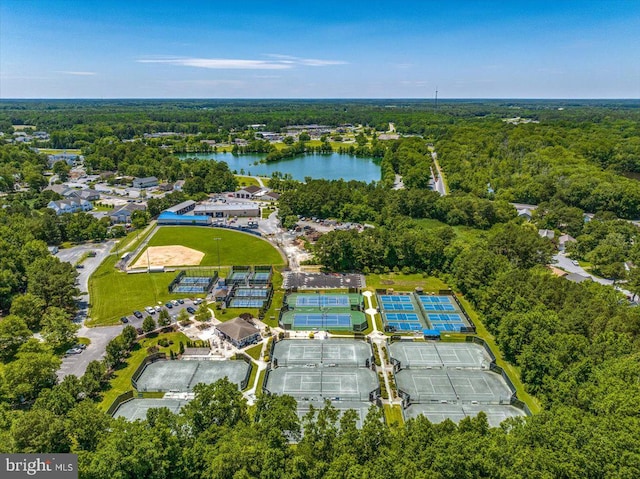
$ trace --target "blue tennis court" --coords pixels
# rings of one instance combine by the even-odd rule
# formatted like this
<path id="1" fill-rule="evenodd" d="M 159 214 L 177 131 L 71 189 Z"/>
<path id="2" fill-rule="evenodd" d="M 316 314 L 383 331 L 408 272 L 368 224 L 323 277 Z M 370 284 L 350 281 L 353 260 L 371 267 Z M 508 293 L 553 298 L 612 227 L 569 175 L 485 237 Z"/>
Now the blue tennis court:
<path id="1" fill-rule="evenodd" d="M 268 272 L 255 272 L 254 275 L 254 280 L 259 281 L 268 281 L 270 278 L 270 273 Z"/>
<path id="2" fill-rule="evenodd" d="M 187 286 L 179 285 L 174 288 L 173 292 L 176 293 L 202 293 L 206 292 L 202 285 L 200 286 Z"/>
<path id="3" fill-rule="evenodd" d="M 237 271 L 232 273 L 229 277 L 230 280 L 242 280 L 246 279 L 249 275 L 249 272 L 244 271 L 240 271 L 240 272 Z"/>
<path id="4" fill-rule="evenodd" d="M 235 297 L 251 297 L 266 298 L 268 295 L 268 290 L 263 288 L 239 288 L 235 290 Z"/>
<path id="5" fill-rule="evenodd" d="M 205 277 L 182 277 L 180 281 L 181 284 L 208 284 L 211 280 L 211 278 Z"/>
<path id="6" fill-rule="evenodd" d="M 328 306 L 345 307 L 349 307 L 350 305 L 349 296 L 343 295 L 309 295 L 307 296 L 300 296 L 296 297 L 296 307 L 324 307 Z"/>
<path id="7" fill-rule="evenodd" d="M 406 295 L 381 295 L 380 297 L 381 301 L 386 302 L 411 302 L 411 300 L 410 296 Z"/>
<path id="8" fill-rule="evenodd" d="M 462 323 L 454 322 L 439 322 L 433 321 L 435 322 L 431 322 L 432 328 L 439 331 L 455 332 L 459 332 L 466 326 Z"/>
<path id="9" fill-rule="evenodd" d="M 409 321 L 416 322 L 420 322 L 418 314 L 414 313 L 387 313 L 385 314 L 387 321 L 400 321 L 404 322 Z"/>
<path id="10" fill-rule="evenodd" d="M 451 304 L 452 302 L 450 298 L 446 296 L 430 296 L 420 295 L 419 297 L 420 301 L 424 304 L 433 303 L 445 303 Z"/>
<path id="11" fill-rule="evenodd" d="M 419 331 L 423 329 L 423 325 L 418 322 L 387 322 L 388 326 L 398 331 Z"/>
<path id="12" fill-rule="evenodd" d="M 409 303 L 390 303 L 384 302 L 382 303 L 384 311 L 385 310 L 392 311 L 411 311 L 415 310 L 413 304 Z"/>
<path id="13" fill-rule="evenodd" d="M 351 327 L 351 315 L 347 313 L 345 314 L 306 314 L 298 313 L 294 315 L 293 327 L 316 327 L 320 328 L 331 327 Z"/>
<path id="14" fill-rule="evenodd" d="M 229 307 L 244 308 L 259 308 L 263 306 L 265 300 L 259 299 L 235 299 L 235 298 L 230 301 Z"/>
<path id="15" fill-rule="evenodd" d="M 424 309 L 427 311 L 455 311 L 455 307 L 451 304 L 440 304 L 426 303 L 428 304 L 423 304 Z"/>
<path id="16" fill-rule="evenodd" d="M 428 318 L 430 322 L 456 322 L 463 323 L 463 320 L 460 314 L 433 313 L 429 313 Z"/>

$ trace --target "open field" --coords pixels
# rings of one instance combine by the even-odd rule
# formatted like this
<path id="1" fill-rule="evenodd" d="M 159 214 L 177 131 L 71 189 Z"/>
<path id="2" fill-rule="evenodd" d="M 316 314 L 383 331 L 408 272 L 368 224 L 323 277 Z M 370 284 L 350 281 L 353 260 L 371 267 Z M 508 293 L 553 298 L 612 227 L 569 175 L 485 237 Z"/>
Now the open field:
<path id="1" fill-rule="evenodd" d="M 100 407 L 106 411 L 113 402 L 117 396 L 133 388 L 131 384 L 131 378 L 136 369 L 142 362 L 147 355 L 147 348 L 158 345 L 159 339 L 166 339 L 174 342 L 168 347 L 164 347 L 158 346 L 160 352 L 164 352 L 168 354 L 170 350 L 177 352 L 179 351 L 179 344 L 181 341 L 185 343 L 189 340 L 183 333 L 179 332 L 173 333 L 161 334 L 156 337 L 143 339 L 136 344 L 124 366 L 117 370 L 109 383 L 110 387 L 104 394 L 101 402 Z"/>
<path id="2" fill-rule="evenodd" d="M 38 151 L 43 154 L 51 155 L 62 154 L 62 153 L 80 155 L 82 150 L 78 149 L 64 149 L 42 148 L 38 148 Z M 15 125 L 14 128 L 16 128 Z"/>
<path id="3" fill-rule="evenodd" d="M 218 247 L 219 245 L 220 264 L 225 265 L 283 265 L 284 261 L 279 252 L 268 242 L 252 235 L 226 229 L 188 226 L 189 227 L 161 227 L 150 240 L 148 246 L 181 245 L 205 253 L 199 266 L 218 266 Z M 145 256 L 145 250 L 140 255 Z M 221 238 L 218 242 L 214 238 Z"/>
<path id="4" fill-rule="evenodd" d="M 132 268 L 147 268 L 150 266 L 171 266 L 194 265 L 199 265 L 204 257 L 204 253 L 193 249 L 178 245 L 169 245 L 167 246 L 153 246 L 146 248 L 145 253 L 138 258 L 136 262 L 132 265 Z"/>
<path id="5" fill-rule="evenodd" d="M 133 310 L 142 309 L 146 306 L 155 305 L 159 302 L 163 303 L 175 297 L 168 292 L 168 285 L 175 276 L 175 273 L 154 273 L 128 274 L 115 269 L 116 255 L 111 255 L 103 262 L 89 279 L 90 308 L 88 326 L 99 326 L 116 324 L 121 316 L 132 314 Z"/>
<path id="6" fill-rule="evenodd" d="M 390 288 L 401 291 L 412 291 L 417 287 L 421 287 L 426 291 L 436 291 L 442 289 L 448 289 L 448 285 L 438 278 L 432 277 L 425 277 L 421 274 L 412 274 L 389 273 L 385 274 L 372 274 L 366 275 L 366 281 L 367 289 L 373 290 L 380 288 Z"/>

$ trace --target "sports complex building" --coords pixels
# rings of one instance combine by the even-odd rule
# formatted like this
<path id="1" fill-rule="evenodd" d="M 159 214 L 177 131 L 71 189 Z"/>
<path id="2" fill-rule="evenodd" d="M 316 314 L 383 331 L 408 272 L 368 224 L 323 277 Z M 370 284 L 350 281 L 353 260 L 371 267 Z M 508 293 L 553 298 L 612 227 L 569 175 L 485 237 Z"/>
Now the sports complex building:
<path id="1" fill-rule="evenodd" d="M 292 293 L 285 296 L 279 319 L 280 326 L 287 330 L 327 330 L 360 332 L 366 329 L 368 325 L 366 317 L 363 311 L 364 307 L 363 296 L 358 293 Z"/>
<path id="2" fill-rule="evenodd" d="M 380 289 L 377 293 L 378 305 L 383 321 L 385 331 L 401 333 L 419 333 L 429 337 L 439 337 L 441 333 L 453 332 L 462 333 L 475 333 L 475 327 L 455 296 L 451 294 L 417 293 L 390 293 Z"/>
<path id="3" fill-rule="evenodd" d="M 148 398 L 136 397 L 132 394 L 121 402 L 117 400 L 108 412 L 114 417 L 124 417 L 129 420 L 145 419 L 147 411 L 152 408 L 166 407 L 176 414 L 183 405 L 187 403 L 193 395 L 193 388 L 197 383 L 211 384 L 225 377 L 237 385 L 241 390 L 246 387 L 251 373 L 252 364 L 244 360 L 211 360 L 205 359 L 183 360 L 167 360 L 165 354 L 160 354 L 147 357 L 140 367 L 134 373 L 131 380 L 132 385 L 139 396 L 146 392 L 159 392 L 168 393 L 164 398 Z"/>
<path id="4" fill-rule="evenodd" d="M 476 416 L 481 410 L 487 415 L 490 426 L 496 427 L 507 418 L 527 415 L 528 411 L 525 405 L 516 398 L 515 388 L 508 377 L 495 363 L 495 358 L 487 346 L 472 342 L 456 343 L 433 341 L 422 342 L 396 341 L 388 346 L 398 392 L 403 401 L 403 412 L 405 419 L 414 418 L 423 413 L 431 422 L 438 423 L 450 418 L 455 423 L 468 416 Z"/>
<path id="5" fill-rule="evenodd" d="M 352 408 L 358 415 L 357 425 L 361 425 L 370 407 L 376 403 L 380 395 L 380 388 L 377 375 L 373 370 L 374 366 L 373 353 L 370 344 L 364 341 L 349 339 L 332 339 L 321 340 L 287 339 L 272 343 L 271 355 L 272 361 L 267 370 L 263 391 L 268 394 L 290 395 L 298 401 L 298 413 L 301 418 L 309 411 L 311 406 L 318 409 L 323 407 L 325 400 L 330 400 L 333 406 L 342 412 Z"/>

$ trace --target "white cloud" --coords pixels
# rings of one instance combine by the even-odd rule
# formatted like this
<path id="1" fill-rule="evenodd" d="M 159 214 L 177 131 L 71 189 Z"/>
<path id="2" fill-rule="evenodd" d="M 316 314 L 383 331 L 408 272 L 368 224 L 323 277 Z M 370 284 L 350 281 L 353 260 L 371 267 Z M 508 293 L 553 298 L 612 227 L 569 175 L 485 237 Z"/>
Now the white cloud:
<path id="1" fill-rule="evenodd" d="M 279 70 L 290 69 L 298 65 L 307 66 L 320 66 L 341 65 L 347 63 L 342 61 L 332 60 L 310 59 L 299 58 L 285 55 L 273 55 L 266 55 L 274 60 L 258 60 L 236 59 L 214 58 L 168 58 L 142 59 L 136 60 L 140 63 L 153 63 L 211 69 L 232 69 L 255 70 Z"/>
<path id="2" fill-rule="evenodd" d="M 97 74 L 96 72 L 84 71 L 59 71 L 56 73 L 66 74 L 64 75 L 84 76 L 93 76 Z"/>

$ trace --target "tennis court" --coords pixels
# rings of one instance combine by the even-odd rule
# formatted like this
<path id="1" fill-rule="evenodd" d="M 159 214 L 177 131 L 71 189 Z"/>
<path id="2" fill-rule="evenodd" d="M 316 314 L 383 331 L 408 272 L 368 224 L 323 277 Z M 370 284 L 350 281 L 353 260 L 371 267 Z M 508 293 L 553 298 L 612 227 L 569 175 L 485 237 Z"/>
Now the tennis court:
<path id="1" fill-rule="evenodd" d="M 148 364 L 136 382 L 136 388 L 139 392 L 156 391 L 165 392 L 169 391 L 190 392 L 197 383 L 211 384 L 222 378 L 226 377 L 232 382 L 240 386 L 249 372 L 249 366 L 245 361 L 239 360 L 222 361 L 200 360 L 173 360 L 171 361 L 159 361 Z"/>
<path id="2" fill-rule="evenodd" d="M 469 368 L 476 369 L 487 368 L 490 363 L 491 359 L 486 351 L 481 345 L 470 343 L 413 342 L 396 342 L 389 345 L 390 356 L 400 362 L 401 368 Z"/>
<path id="3" fill-rule="evenodd" d="M 382 308 L 387 311 L 415 311 L 413 304 L 404 302 L 399 303 L 397 302 L 382 302 Z"/>
<path id="4" fill-rule="evenodd" d="M 207 284 L 211 281 L 211 277 L 189 277 L 185 276 L 179 281 L 183 284 Z"/>
<path id="5" fill-rule="evenodd" d="M 322 340 L 298 340 L 294 339 L 278 341 L 273 347 L 273 360 L 278 366 L 305 365 L 329 366 L 334 365 L 348 365 L 356 367 L 365 367 L 367 359 L 372 358 L 371 346 L 367 342 L 349 339 L 332 339 Z"/>
<path id="6" fill-rule="evenodd" d="M 280 367 L 270 370 L 265 387 L 273 394 L 287 394 L 304 400 L 317 399 L 323 399 L 369 401 L 370 393 L 379 387 L 378 378 L 374 372 L 366 368 L 351 368 L 345 367 L 319 368 L 312 364 L 308 367 Z"/>
<path id="7" fill-rule="evenodd" d="M 426 303 L 428 304 L 423 304 L 424 309 L 428 312 L 435 311 L 456 311 L 455 307 L 451 304 L 440 304 Z"/>
<path id="8" fill-rule="evenodd" d="M 452 304 L 452 301 L 450 297 L 446 296 L 423 295 L 418 295 L 420 301 L 424 304 Z"/>
<path id="9" fill-rule="evenodd" d="M 524 412 L 516 407 L 505 405 L 468 405 L 446 404 L 412 404 L 403 411 L 406 420 L 422 415 L 426 416 L 432 423 L 438 423 L 442 422 L 446 419 L 450 419 L 456 423 L 466 417 L 475 417 L 481 410 L 486 414 L 490 427 L 498 427 L 502 421 L 510 417 L 526 416 Z"/>
<path id="10" fill-rule="evenodd" d="M 424 329 L 424 327 L 421 323 L 417 322 L 400 322 L 388 321 L 387 323 L 388 327 L 393 329 L 393 330 L 405 332 L 413 332 L 420 331 Z"/>
<path id="11" fill-rule="evenodd" d="M 499 375 L 490 371 L 478 370 L 434 369 L 409 369 L 396 372 L 396 381 L 398 388 L 409 394 L 412 403 L 447 401 L 451 402 L 464 401 L 469 402 L 476 401 L 485 404 L 509 404 L 512 394 L 504 379 Z"/>
<path id="12" fill-rule="evenodd" d="M 307 308 L 312 309 L 339 308 L 348 309 L 354 306 L 359 306 L 363 304 L 363 298 L 361 294 L 355 293 L 292 293 L 285 298 L 285 302 L 292 308 Z"/>
<path id="13" fill-rule="evenodd" d="M 147 398 L 135 398 L 121 404 L 116 410 L 113 415 L 114 418 L 123 417 L 129 421 L 142 420 L 146 419 L 147 411 L 154 408 L 167 408 L 173 413 L 178 413 L 182 406 L 186 404 L 189 400 L 179 399 Z"/>
<path id="14" fill-rule="evenodd" d="M 250 273 L 249 271 L 241 271 L 239 272 L 234 272 L 229 275 L 228 280 L 235 281 L 244 281 L 249 277 Z"/>
<path id="15" fill-rule="evenodd" d="M 351 325 L 351 315 L 347 313 L 340 313 L 328 314 L 320 313 L 295 313 L 294 315 L 293 328 L 349 328 Z"/>
<path id="16" fill-rule="evenodd" d="M 230 302 L 228 307 L 237 308 L 261 308 L 264 304 L 265 299 L 241 299 L 233 298 Z"/>
<path id="17" fill-rule="evenodd" d="M 405 322 L 403 321 L 415 322 L 419 322 L 419 317 L 417 313 L 386 313 L 385 315 L 388 321 L 398 321 Z"/>
<path id="18" fill-rule="evenodd" d="M 253 280 L 257 282 L 267 282 L 269 281 L 271 277 L 271 273 L 267 272 L 260 272 L 256 271 L 253 276 Z"/>
<path id="19" fill-rule="evenodd" d="M 239 287 L 234 290 L 235 297 L 243 297 L 266 298 L 269 293 L 269 288 L 259 288 L 243 287 Z"/>
<path id="20" fill-rule="evenodd" d="M 411 297 L 408 295 L 380 295 L 380 298 L 382 302 L 398 302 L 411 303 Z"/>

